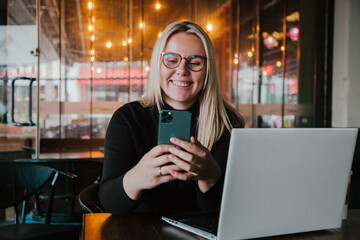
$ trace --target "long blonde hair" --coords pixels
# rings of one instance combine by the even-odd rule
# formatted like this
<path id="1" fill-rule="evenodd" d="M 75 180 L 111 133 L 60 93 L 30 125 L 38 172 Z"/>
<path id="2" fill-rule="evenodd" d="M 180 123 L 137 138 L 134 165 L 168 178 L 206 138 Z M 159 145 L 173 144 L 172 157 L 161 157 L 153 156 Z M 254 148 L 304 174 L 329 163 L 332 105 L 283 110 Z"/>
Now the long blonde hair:
<path id="1" fill-rule="evenodd" d="M 200 38 L 204 46 L 207 58 L 206 71 L 206 75 L 203 88 L 199 93 L 198 98 L 200 106 L 197 129 L 197 140 L 211 151 L 214 144 L 222 135 L 226 128 L 229 132 L 235 126 L 240 127 L 244 127 L 244 121 L 241 115 L 227 103 L 223 100 L 219 87 L 214 48 L 209 37 L 200 26 L 191 22 L 185 21 L 183 22 L 175 22 L 168 25 L 163 32 L 161 36 L 157 41 L 154 47 L 151 59 L 150 68 L 150 72 L 145 94 L 139 101 L 144 107 L 157 106 L 158 110 L 162 109 L 164 106 L 160 84 L 161 75 L 160 74 L 161 54 L 169 38 L 176 33 L 180 32 L 184 32 L 193 34 Z M 231 123 L 228 114 L 227 110 L 233 113 L 233 119 L 235 116 L 235 122 Z"/>

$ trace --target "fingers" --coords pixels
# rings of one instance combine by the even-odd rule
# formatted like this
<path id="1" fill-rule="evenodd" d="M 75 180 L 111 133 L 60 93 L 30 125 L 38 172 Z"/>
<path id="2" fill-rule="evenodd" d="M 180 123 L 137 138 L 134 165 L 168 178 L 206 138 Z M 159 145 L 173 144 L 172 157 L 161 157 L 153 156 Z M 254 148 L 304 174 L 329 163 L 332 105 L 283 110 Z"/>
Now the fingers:
<path id="1" fill-rule="evenodd" d="M 192 162 L 194 157 L 193 154 L 184 151 L 176 148 L 174 147 L 173 147 L 169 149 L 170 153 L 171 153 L 186 161 L 191 162 Z M 170 159 L 172 160 L 171 157 Z"/>
<path id="2" fill-rule="evenodd" d="M 181 171 L 182 169 L 174 164 L 170 164 L 172 165 L 168 165 L 162 166 L 158 168 L 159 170 L 158 176 L 156 182 L 157 180 L 157 184 L 155 185 L 159 185 L 168 182 L 176 180 L 176 178 L 174 178 L 172 174 L 169 173 L 172 171 Z"/>
<path id="3" fill-rule="evenodd" d="M 174 144 L 184 149 L 189 152 L 193 152 L 195 150 L 196 146 L 194 143 L 182 140 L 178 138 L 173 137 L 169 139 L 171 140 L 170 141 Z"/>
<path id="4" fill-rule="evenodd" d="M 174 144 L 182 148 L 188 152 L 191 153 L 200 153 L 205 151 L 203 150 L 207 149 L 198 141 L 192 136 L 191 135 L 190 142 L 185 141 L 178 138 L 173 137 L 169 140 Z"/>
<path id="5" fill-rule="evenodd" d="M 170 171 L 171 176 L 172 174 L 173 179 L 177 179 L 185 181 L 192 180 L 196 180 L 197 178 L 197 176 L 193 173 L 187 172 L 183 173 L 178 171 Z"/>
<path id="6" fill-rule="evenodd" d="M 198 168 L 197 167 L 195 164 L 191 164 L 190 162 L 186 161 L 185 162 L 183 158 L 180 158 L 174 155 L 170 155 L 169 158 L 172 162 L 181 168 L 181 170 L 184 170 L 188 172 L 192 172 L 197 171 Z"/>
<path id="7" fill-rule="evenodd" d="M 171 145 L 158 145 L 154 147 L 148 152 L 149 156 L 154 158 L 162 155 L 169 152 L 169 148 L 174 147 Z"/>
<path id="8" fill-rule="evenodd" d="M 170 175 L 170 171 L 172 170 L 173 171 L 179 171 L 183 170 L 182 168 L 174 164 L 169 164 L 171 165 L 165 165 L 161 166 L 161 175 Z"/>

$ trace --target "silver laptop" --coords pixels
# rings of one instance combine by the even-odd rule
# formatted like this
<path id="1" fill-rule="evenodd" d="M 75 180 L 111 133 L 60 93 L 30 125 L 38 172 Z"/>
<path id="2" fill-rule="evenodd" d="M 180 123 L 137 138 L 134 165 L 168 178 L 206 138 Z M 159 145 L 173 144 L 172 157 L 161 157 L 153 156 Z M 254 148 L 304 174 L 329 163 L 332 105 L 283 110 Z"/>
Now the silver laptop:
<path id="1" fill-rule="evenodd" d="M 192 226 L 189 217 L 175 219 L 168 217 L 162 218 L 171 224 L 192 232 L 209 239 L 227 240 L 240 239 L 246 239 L 335 228 L 341 227 L 342 217 L 350 170 L 352 162 L 357 134 L 357 129 L 343 128 L 314 128 L 310 129 L 233 129 L 231 137 L 220 214 L 218 220 L 217 233 L 208 233 L 205 229 Z"/>

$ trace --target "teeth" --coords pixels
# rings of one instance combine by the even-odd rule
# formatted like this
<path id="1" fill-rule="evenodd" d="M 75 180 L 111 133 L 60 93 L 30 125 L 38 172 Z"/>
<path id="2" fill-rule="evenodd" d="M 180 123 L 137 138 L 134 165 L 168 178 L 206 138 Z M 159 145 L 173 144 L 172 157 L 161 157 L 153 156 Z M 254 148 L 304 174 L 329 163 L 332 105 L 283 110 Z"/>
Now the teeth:
<path id="1" fill-rule="evenodd" d="M 184 87 L 186 87 L 190 85 L 190 83 L 178 81 L 172 81 L 173 84 L 177 86 Z"/>

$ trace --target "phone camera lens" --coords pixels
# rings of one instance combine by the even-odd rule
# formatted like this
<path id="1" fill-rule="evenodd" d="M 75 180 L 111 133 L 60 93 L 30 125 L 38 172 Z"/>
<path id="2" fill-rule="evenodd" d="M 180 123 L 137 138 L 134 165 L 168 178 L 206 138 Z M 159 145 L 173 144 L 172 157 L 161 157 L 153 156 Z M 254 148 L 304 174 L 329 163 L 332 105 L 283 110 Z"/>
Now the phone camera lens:
<path id="1" fill-rule="evenodd" d="M 168 116 L 169 112 L 163 111 L 165 112 L 162 112 L 161 116 L 162 114 L 162 117 L 166 118 Z"/>

